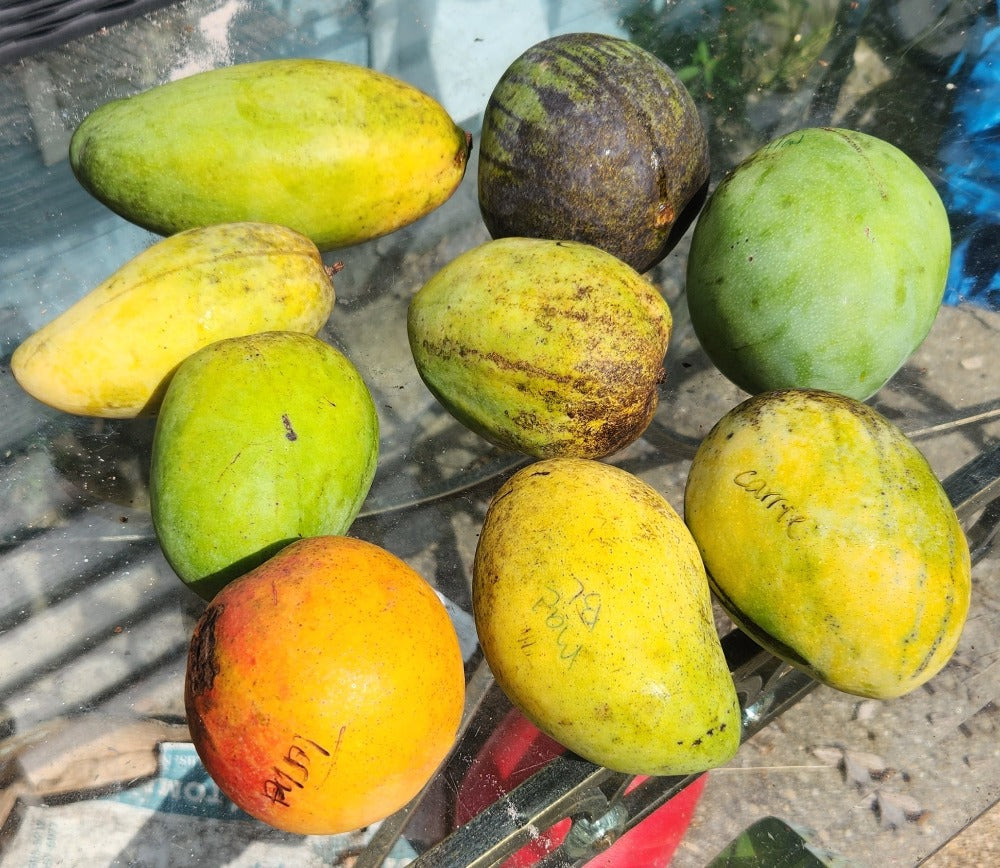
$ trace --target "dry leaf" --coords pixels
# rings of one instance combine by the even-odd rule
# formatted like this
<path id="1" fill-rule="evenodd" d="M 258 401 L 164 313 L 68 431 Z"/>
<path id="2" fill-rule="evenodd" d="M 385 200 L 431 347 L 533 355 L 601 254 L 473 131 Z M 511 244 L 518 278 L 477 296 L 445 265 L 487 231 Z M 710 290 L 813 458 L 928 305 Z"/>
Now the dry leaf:
<path id="1" fill-rule="evenodd" d="M 880 781 L 885 780 L 894 774 L 895 770 L 881 757 L 875 754 L 844 749 L 844 767 L 845 779 L 861 788 L 871 780 Z"/>
<path id="2" fill-rule="evenodd" d="M 872 780 L 883 781 L 895 774 L 895 770 L 881 757 L 873 753 L 857 751 L 835 745 L 814 747 L 810 750 L 811 754 L 825 764 L 840 768 L 844 775 L 845 781 L 862 788 Z"/>
<path id="3" fill-rule="evenodd" d="M 825 765 L 836 767 L 840 767 L 843 761 L 844 752 L 843 748 L 832 746 L 818 746 L 811 749 L 810 753 Z"/>
<path id="4" fill-rule="evenodd" d="M 876 700 L 863 700 L 854 707 L 853 719 L 857 721 L 864 722 L 870 721 L 874 718 L 881 706 L 881 702 Z"/>
<path id="5" fill-rule="evenodd" d="M 911 796 L 904 794 L 884 791 L 880 790 L 876 795 L 874 807 L 879 817 L 880 825 L 885 828 L 901 828 L 906 822 L 921 823 L 929 816 L 929 812 L 925 811 L 917 800 Z"/>

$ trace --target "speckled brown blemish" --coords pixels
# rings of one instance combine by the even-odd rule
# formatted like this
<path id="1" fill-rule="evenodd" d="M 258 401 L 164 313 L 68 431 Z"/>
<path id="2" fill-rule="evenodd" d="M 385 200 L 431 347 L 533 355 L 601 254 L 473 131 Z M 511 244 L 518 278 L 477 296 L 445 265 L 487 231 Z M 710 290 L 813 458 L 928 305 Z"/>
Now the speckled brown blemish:
<path id="1" fill-rule="evenodd" d="M 192 695 L 196 698 L 211 691 L 216 677 L 220 671 L 215 656 L 216 639 L 215 634 L 216 623 L 225 609 L 224 605 L 209 605 L 202 616 L 193 635 L 189 652 L 188 669 L 189 683 Z"/>
<path id="2" fill-rule="evenodd" d="M 453 160 L 454 166 L 463 170 L 471 154 L 473 143 L 473 137 L 472 133 L 468 131 L 464 131 L 464 137 L 459 147 L 456 151 Z"/>
<path id="3" fill-rule="evenodd" d="M 533 387 L 524 384 L 522 390 L 543 397 L 545 392 L 551 392 L 550 403 L 556 412 L 556 424 L 561 414 L 572 424 L 566 432 L 590 454 L 605 455 L 613 452 L 635 439 L 636 433 L 645 429 L 655 412 L 658 402 L 658 387 L 667 377 L 660 359 L 655 360 L 655 374 L 650 378 L 653 367 L 591 359 L 581 368 L 568 372 L 560 372 L 494 351 L 487 352 L 449 340 L 435 343 L 425 340 L 422 347 L 430 355 L 445 359 L 453 355 L 463 359 L 474 357 L 487 362 L 498 370 L 520 374 L 538 380 Z M 519 411 L 508 415 L 513 428 L 527 431 L 551 428 L 553 421 L 541 419 L 535 411 Z M 549 453 L 543 451 L 542 456 L 565 454 L 565 443 L 554 442 Z M 551 384 L 549 389 L 542 388 L 545 383 Z"/>
<path id="4" fill-rule="evenodd" d="M 778 408 L 791 404 L 818 406 L 832 412 L 835 409 L 842 409 L 857 417 L 871 431 L 879 430 L 879 424 L 873 410 L 863 403 L 834 392 L 816 389 L 793 389 L 789 388 L 770 391 L 756 395 L 746 400 L 734 410 L 730 418 L 739 418 L 740 425 L 759 430 L 763 421 L 774 414 Z"/>
<path id="5" fill-rule="evenodd" d="M 452 339 L 446 338 L 437 342 L 425 339 L 420 343 L 427 356 L 446 360 L 456 356 L 464 360 L 470 357 L 482 359 L 489 362 L 501 370 L 517 371 L 561 383 L 568 383 L 573 380 L 570 376 L 547 370 L 518 359 L 511 359 L 495 351 L 484 351 Z"/>

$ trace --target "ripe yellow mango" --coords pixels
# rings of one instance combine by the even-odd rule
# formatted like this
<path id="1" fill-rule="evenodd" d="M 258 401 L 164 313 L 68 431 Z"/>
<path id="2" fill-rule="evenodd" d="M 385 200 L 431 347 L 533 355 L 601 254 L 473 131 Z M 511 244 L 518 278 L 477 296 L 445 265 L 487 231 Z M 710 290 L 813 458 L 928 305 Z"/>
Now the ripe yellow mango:
<path id="1" fill-rule="evenodd" d="M 328 320 L 335 301 L 334 285 L 314 243 L 289 228 L 270 224 L 236 223 L 192 229 L 164 239 L 141 252 L 84 297 L 24 341 L 13 353 L 11 368 L 16 380 L 31 395 L 50 406 L 72 414 L 125 419 L 156 411 L 172 372 L 189 354 L 219 339 L 266 331 L 292 331 L 315 335 Z"/>
<path id="2" fill-rule="evenodd" d="M 448 199 L 464 176 L 472 140 L 433 98 L 405 82 L 362 66 L 322 59 L 282 59 L 240 64 L 195 74 L 98 107 L 75 130 L 69 149 L 71 167 L 82 185 L 108 207 L 132 222 L 163 235 L 211 223 L 251 220 L 283 224 L 304 233 L 323 250 L 354 244 L 391 232 L 420 218 Z"/>
<path id="3" fill-rule="evenodd" d="M 584 758 L 612 769 L 635 774 L 683 774 L 701 771 L 727 762 L 740 746 L 740 711 L 735 689 L 714 624 L 709 587 L 697 547 L 679 516 L 656 490 L 627 471 L 595 460 L 560 457 L 534 462 L 516 473 L 497 491 L 488 508 L 474 558 L 473 609 L 483 653 L 497 681 L 510 699 L 544 732 Z"/>
<path id="4" fill-rule="evenodd" d="M 703 557 L 714 592 L 734 620 L 766 649 L 828 685 L 848 693 L 877 698 L 899 697 L 927 681 L 947 663 L 956 646 L 969 609 L 971 581 L 968 545 L 948 497 L 924 457 L 897 427 L 861 401 L 820 390 L 783 390 L 755 396 L 731 410 L 710 431 L 694 457 L 685 492 L 685 517 Z"/>

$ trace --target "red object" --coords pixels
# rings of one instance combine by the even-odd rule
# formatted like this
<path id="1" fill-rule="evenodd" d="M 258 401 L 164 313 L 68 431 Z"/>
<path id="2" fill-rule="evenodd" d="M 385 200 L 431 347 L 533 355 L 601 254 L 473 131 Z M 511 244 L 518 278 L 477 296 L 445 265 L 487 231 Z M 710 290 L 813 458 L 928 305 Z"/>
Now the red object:
<path id="1" fill-rule="evenodd" d="M 517 786 L 552 758 L 564 752 L 564 748 L 539 730 L 515 708 L 507 713 L 474 760 L 458 791 L 456 806 L 456 822 L 460 826 Z M 588 868 L 633 868 L 638 865 L 663 868 L 669 864 L 687 829 L 706 782 L 703 774 L 588 863 Z M 571 820 L 567 817 L 540 834 L 503 863 L 503 868 L 528 868 L 560 845 L 569 831 Z M 628 791 L 637 786 L 646 778 L 637 776 L 629 785 Z"/>

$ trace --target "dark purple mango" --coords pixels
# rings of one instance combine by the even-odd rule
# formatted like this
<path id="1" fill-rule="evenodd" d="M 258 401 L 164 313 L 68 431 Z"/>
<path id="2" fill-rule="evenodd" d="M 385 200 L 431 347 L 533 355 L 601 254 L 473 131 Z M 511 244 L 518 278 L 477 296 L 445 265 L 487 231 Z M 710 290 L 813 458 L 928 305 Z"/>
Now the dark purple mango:
<path id="1" fill-rule="evenodd" d="M 528 49 L 510 65 L 494 88 L 485 110 L 479 156 L 478 191 L 481 213 L 492 238 L 517 236 L 580 241 L 606 250 L 640 271 L 647 271 L 667 254 L 691 222 L 704 199 L 709 171 L 709 152 L 704 128 L 691 96 L 672 70 L 653 54 L 623 39 L 594 33 L 572 33 L 549 38 Z"/>

